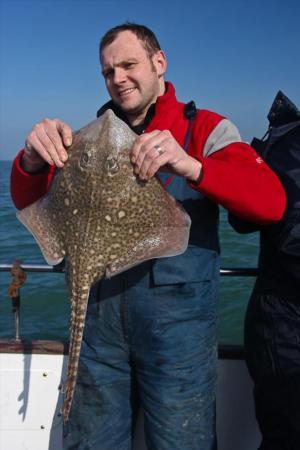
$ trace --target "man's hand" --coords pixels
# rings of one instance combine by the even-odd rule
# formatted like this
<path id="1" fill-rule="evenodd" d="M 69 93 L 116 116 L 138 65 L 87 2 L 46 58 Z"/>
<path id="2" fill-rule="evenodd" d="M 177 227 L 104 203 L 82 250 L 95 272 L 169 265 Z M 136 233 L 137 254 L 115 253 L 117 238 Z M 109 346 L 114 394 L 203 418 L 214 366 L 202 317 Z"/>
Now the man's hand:
<path id="1" fill-rule="evenodd" d="M 131 151 L 131 162 L 133 163 L 135 172 L 141 179 L 147 180 L 154 176 L 157 171 L 162 168 L 167 171 L 186 178 L 193 183 L 198 183 L 200 180 L 202 166 L 200 162 L 186 153 L 168 130 L 162 131 L 156 130 L 149 133 L 145 133 L 137 138 Z"/>
<path id="2" fill-rule="evenodd" d="M 36 172 L 42 169 L 45 165 L 47 163 L 51 165 L 53 164 L 60 168 L 64 165 L 68 158 L 68 155 L 65 148 L 72 144 L 72 131 L 69 125 L 57 119 L 52 120 L 44 119 L 43 121 L 35 125 L 34 126 L 31 132 L 27 137 L 25 145 L 25 151 L 22 160 L 22 165 L 25 171 L 30 172 Z"/>

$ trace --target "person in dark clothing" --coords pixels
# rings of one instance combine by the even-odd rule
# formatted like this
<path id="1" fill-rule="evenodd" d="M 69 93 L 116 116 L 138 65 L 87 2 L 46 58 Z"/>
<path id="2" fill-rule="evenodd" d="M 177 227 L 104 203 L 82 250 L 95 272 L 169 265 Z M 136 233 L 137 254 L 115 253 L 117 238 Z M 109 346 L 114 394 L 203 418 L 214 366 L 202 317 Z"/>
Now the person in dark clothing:
<path id="1" fill-rule="evenodd" d="M 246 360 L 249 372 L 254 382 L 254 395 L 256 416 L 262 435 L 262 442 L 258 450 L 300 450 L 300 444 L 300 113 L 288 98 L 279 92 L 274 101 L 268 116 L 270 124 L 268 138 L 262 141 L 256 139 L 251 143 L 280 178 L 287 192 L 287 206 L 283 219 L 276 224 L 260 228 L 259 273 L 247 309 L 245 321 L 245 344 Z M 237 231 L 242 232 L 254 231 L 255 227 L 230 216 L 230 222 Z"/>

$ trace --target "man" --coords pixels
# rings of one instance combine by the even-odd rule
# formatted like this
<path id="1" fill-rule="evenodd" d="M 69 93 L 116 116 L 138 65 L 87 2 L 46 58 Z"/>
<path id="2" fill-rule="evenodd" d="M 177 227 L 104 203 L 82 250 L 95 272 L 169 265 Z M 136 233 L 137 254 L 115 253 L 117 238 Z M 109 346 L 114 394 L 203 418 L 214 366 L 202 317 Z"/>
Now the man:
<path id="1" fill-rule="evenodd" d="M 285 208 L 285 194 L 278 179 L 249 146 L 241 141 L 238 131 L 230 121 L 214 113 L 205 110 L 195 111 L 192 103 L 185 105 L 177 101 L 173 84 L 165 82 L 166 58 L 154 34 L 146 27 L 134 24 L 125 24 L 109 30 L 100 42 L 100 59 L 104 78 L 111 100 L 98 111 L 99 116 L 109 107 L 139 135 L 131 151 L 131 160 L 137 175 L 146 181 L 163 169 L 167 174 L 160 174 L 167 188 L 182 204 L 192 218 L 189 248 L 183 255 L 146 262 L 110 280 L 101 281 L 92 290 L 89 301 L 78 379 L 71 415 L 64 431 L 64 449 L 118 450 L 130 448 L 133 418 L 134 394 L 137 389 L 144 413 L 146 442 L 149 449 L 164 450 L 210 450 L 216 448 L 215 427 L 215 399 L 217 348 L 216 331 L 216 315 L 219 265 L 218 220 L 217 202 L 239 216 L 263 224 L 280 220 Z M 52 179 L 54 167 L 62 167 L 67 159 L 66 147 L 72 142 L 71 128 L 59 120 L 45 120 L 35 126 L 27 138 L 25 149 L 15 159 L 12 174 L 12 195 L 17 207 L 22 208 L 34 201 L 46 192 Z"/>

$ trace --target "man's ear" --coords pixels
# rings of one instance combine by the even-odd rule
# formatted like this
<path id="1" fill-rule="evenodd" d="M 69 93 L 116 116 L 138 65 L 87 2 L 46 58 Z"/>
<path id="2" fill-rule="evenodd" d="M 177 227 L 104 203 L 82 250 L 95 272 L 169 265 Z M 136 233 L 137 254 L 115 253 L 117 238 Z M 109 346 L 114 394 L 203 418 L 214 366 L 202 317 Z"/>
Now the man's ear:
<path id="1" fill-rule="evenodd" d="M 162 76 L 166 72 L 167 66 L 167 59 L 165 53 L 161 50 L 160 49 L 157 53 L 156 52 L 152 58 L 153 62 L 153 63 L 157 71 L 158 76 Z"/>

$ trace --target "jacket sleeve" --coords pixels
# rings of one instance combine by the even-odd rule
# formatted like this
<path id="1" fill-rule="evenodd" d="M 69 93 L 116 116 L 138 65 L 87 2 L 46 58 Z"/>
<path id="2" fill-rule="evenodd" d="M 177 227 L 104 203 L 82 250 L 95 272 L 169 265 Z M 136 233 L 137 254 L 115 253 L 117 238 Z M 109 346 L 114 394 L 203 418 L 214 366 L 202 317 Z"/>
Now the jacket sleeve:
<path id="1" fill-rule="evenodd" d="M 197 131 L 200 142 L 194 155 L 202 164 L 202 176 L 200 182 L 194 188 L 198 190 L 213 201 L 221 205 L 231 213 L 243 220 L 261 225 L 266 225 L 279 221 L 283 216 L 286 205 L 286 196 L 285 191 L 278 177 L 262 159 L 250 145 L 242 142 L 237 129 L 229 120 L 220 118 L 216 115 L 210 116 L 207 112 Z M 201 131 L 207 126 L 206 134 L 201 136 Z M 208 126 L 213 122 L 212 126 Z"/>
<path id="2" fill-rule="evenodd" d="M 22 169 L 21 160 L 24 150 L 21 150 L 18 154 L 13 163 L 11 175 L 11 197 L 17 209 L 22 209 L 36 201 L 48 191 L 54 174 L 55 168 L 54 166 L 49 166 L 44 172 L 37 174 L 29 174 Z"/>

